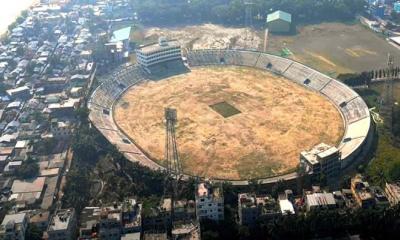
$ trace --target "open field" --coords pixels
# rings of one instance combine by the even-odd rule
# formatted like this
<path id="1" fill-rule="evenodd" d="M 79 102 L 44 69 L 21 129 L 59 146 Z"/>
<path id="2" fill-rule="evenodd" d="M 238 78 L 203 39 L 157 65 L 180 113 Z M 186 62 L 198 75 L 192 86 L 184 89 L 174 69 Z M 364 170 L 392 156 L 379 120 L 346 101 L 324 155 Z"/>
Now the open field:
<path id="1" fill-rule="evenodd" d="M 225 27 L 220 25 L 210 24 L 204 24 L 202 25 L 195 25 L 180 27 L 160 28 L 154 27 L 148 28 L 132 34 L 132 38 L 144 42 L 154 42 L 161 36 L 165 36 L 170 39 L 176 39 L 181 43 L 184 48 L 193 49 L 226 49 L 230 48 L 235 49 L 258 49 L 262 44 L 262 39 L 256 31 L 250 29 L 242 28 Z"/>
<path id="2" fill-rule="evenodd" d="M 185 173 L 213 178 L 232 179 L 241 179 L 258 178 L 276 175 L 294 170 L 299 161 L 299 153 L 303 150 L 309 149 L 320 142 L 335 145 L 341 140 L 344 129 L 342 119 L 338 111 L 331 103 L 321 96 L 285 79 L 257 69 L 240 67 L 212 67 L 208 68 L 195 68 L 189 73 L 156 82 L 146 82 L 127 91 L 115 106 L 114 118 L 119 127 L 149 155 L 158 162 L 163 164 L 165 134 L 164 117 L 164 107 L 175 107 L 178 113 L 177 140 L 183 168 Z"/>
<path id="3" fill-rule="evenodd" d="M 368 29 L 360 24 L 348 25 L 340 23 L 323 23 L 316 25 L 311 25 L 298 28 L 298 34 L 291 36 L 271 36 L 270 39 L 269 51 L 278 53 L 285 47 L 289 49 L 293 54 L 290 58 L 296 60 L 313 67 L 332 76 L 347 72 L 357 72 L 385 67 L 387 60 L 387 54 L 390 52 L 396 59 L 400 60 L 400 51 L 391 45 L 382 37 Z"/>
<path id="4" fill-rule="evenodd" d="M 388 43 L 384 38 L 368 29 L 360 24 L 324 23 L 314 25 L 309 25 L 302 27 L 298 27 L 297 35 L 281 36 L 270 34 L 268 52 L 280 55 L 285 47 L 294 54 L 288 57 L 310 66 L 334 77 L 341 73 L 354 72 L 381 68 L 386 66 L 387 56 L 389 52 L 400 62 L 400 51 Z M 255 49 L 262 50 L 264 38 L 264 31 L 241 28 L 234 28 L 211 24 L 158 28 L 154 27 L 142 29 L 134 38 L 144 42 L 149 42 L 156 41 L 159 36 L 165 36 L 169 38 L 175 38 L 180 41 L 184 48 L 193 49 L 206 49 L 215 48 L 225 49 L 229 48 L 238 49 Z"/>

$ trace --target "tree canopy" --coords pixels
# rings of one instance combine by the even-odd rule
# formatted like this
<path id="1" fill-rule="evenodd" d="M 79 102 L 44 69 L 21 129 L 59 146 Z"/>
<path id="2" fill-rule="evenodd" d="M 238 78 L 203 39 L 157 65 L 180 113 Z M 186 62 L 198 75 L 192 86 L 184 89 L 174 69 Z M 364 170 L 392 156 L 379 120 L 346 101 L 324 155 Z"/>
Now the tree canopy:
<path id="1" fill-rule="evenodd" d="M 140 0 L 131 0 L 132 4 L 139 16 L 141 21 L 146 24 L 169 24 L 196 23 L 209 22 L 232 25 L 241 25 L 244 23 L 245 13 L 244 1 L 240 0 L 148 0 L 144 1 Z M 296 22 L 346 21 L 354 19 L 355 15 L 363 10 L 365 3 L 363 0 L 263 0 L 253 0 L 253 14 L 255 23 L 264 24 L 267 14 L 277 10 L 282 10 L 291 13 Z"/>

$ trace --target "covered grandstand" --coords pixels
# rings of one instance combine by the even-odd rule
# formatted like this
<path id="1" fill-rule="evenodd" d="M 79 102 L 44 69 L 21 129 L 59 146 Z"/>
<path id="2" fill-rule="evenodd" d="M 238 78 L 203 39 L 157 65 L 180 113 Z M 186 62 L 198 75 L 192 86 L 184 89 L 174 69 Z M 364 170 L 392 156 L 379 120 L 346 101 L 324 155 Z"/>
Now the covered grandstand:
<path id="1" fill-rule="evenodd" d="M 337 146 L 342 156 L 341 168 L 349 166 L 358 154 L 362 151 L 370 132 L 371 120 L 368 107 L 359 95 L 344 84 L 302 64 L 288 59 L 265 53 L 240 50 L 217 50 L 194 50 L 186 53 L 187 63 L 189 67 L 216 65 L 234 65 L 252 67 L 272 72 L 285 77 L 290 80 L 324 96 L 334 104 L 342 116 L 345 128 L 344 136 Z M 130 160 L 137 162 L 156 170 L 164 168 L 152 160 L 141 151 L 140 146 L 135 145 L 117 126 L 113 118 L 113 110 L 114 104 L 126 90 L 141 82 L 149 80 L 153 77 L 137 65 L 124 65 L 109 76 L 93 93 L 88 102 L 88 106 L 91 111 L 89 117 L 96 128 L 113 144 Z M 292 179 L 296 177 L 295 172 L 285 175 L 265 179 L 261 182 L 267 183 L 284 179 Z M 234 184 L 247 184 L 249 181 L 233 181 Z"/>

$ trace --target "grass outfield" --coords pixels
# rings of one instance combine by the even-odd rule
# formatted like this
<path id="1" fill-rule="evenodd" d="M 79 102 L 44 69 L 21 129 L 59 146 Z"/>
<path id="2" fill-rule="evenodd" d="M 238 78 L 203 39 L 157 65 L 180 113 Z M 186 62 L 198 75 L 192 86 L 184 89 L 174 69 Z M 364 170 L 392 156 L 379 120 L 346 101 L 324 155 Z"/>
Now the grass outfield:
<path id="1" fill-rule="evenodd" d="M 184 172 L 195 175 L 223 179 L 245 179 L 267 177 L 284 173 L 294 170 L 298 164 L 300 152 L 322 142 L 336 146 L 343 134 L 343 122 L 337 109 L 327 100 L 318 94 L 308 90 L 288 80 L 257 69 L 241 67 L 212 67 L 208 68 L 195 68 L 189 73 L 176 76 L 160 81 L 143 83 L 127 91 L 115 106 L 114 118 L 119 127 L 156 161 L 163 164 L 165 134 L 164 107 L 176 108 L 178 117 L 177 134 L 177 141 Z"/>
<path id="2" fill-rule="evenodd" d="M 320 23 L 322 24 L 310 25 L 302 27 L 298 27 L 298 34 L 291 36 L 281 36 L 271 35 L 270 40 L 269 51 L 276 53 L 280 53 L 283 48 L 287 48 L 294 54 L 289 57 L 328 74 L 332 76 L 336 76 L 341 73 L 368 71 L 372 69 L 379 69 L 387 66 L 387 54 L 391 53 L 395 58 L 397 62 L 400 57 L 400 51 L 391 45 L 381 36 L 368 29 L 360 24 L 355 24 L 351 25 L 340 23 Z"/>

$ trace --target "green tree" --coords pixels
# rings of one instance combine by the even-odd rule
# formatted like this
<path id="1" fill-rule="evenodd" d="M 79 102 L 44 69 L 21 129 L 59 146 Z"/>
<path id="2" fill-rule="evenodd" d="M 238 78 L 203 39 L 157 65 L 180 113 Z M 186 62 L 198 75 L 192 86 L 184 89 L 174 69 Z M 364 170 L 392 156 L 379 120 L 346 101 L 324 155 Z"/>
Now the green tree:
<path id="1" fill-rule="evenodd" d="M 42 231 L 35 225 L 31 223 L 29 223 L 26 232 L 26 239 L 33 240 L 40 240 L 42 239 L 43 231 Z"/>
<path id="2" fill-rule="evenodd" d="M 36 177 L 39 173 L 39 168 L 38 161 L 35 159 L 31 157 L 28 158 L 28 159 L 24 161 L 20 168 L 17 169 L 15 175 L 19 178 L 24 179 L 28 179 Z"/>

